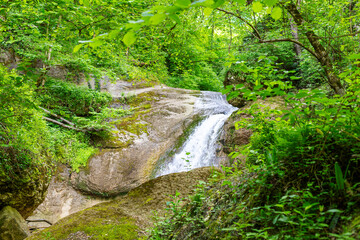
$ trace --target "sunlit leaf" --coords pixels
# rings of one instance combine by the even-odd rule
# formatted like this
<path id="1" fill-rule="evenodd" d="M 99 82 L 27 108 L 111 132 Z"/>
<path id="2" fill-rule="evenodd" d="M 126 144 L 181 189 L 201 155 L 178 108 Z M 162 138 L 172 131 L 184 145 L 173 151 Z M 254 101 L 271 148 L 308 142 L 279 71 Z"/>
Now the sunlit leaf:
<path id="1" fill-rule="evenodd" d="M 242 5 L 245 5 L 246 1 L 247 0 L 234 0 L 234 2 L 236 2 Z"/>
<path id="2" fill-rule="evenodd" d="M 152 25 L 156 25 L 162 22 L 166 17 L 167 16 L 163 13 L 158 13 L 160 14 L 157 14 L 150 18 L 150 24 Z"/>
<path id="3" fill-rule="evenodd" d="M 175 14 L 172 14 L 168 16 L 177 23 L 180 24 L 181 22 L 180 18 Z"/>
<path id="4" fill-rule="evenodd" d="M 191 5 L 191 1 L 189 0 L 177 0 L 174 5 L 181 8 L 187 8 Z"/>
<path id="5" fill-rule="evenodd" d="M 76 45 L 73 50 L 73 53 L 75 53 L 79 51 L 83 45 L 84 44 L 78 44 L 80 45 Z"/>
<path id="6" fill-rule="evenodd" d="M 252 7 L 254 12 L 256 12 L 257 13 L 262 11 L 263 7 L 262 3 L 258 2 L 254 2 L 256 3 L 253 3 Z"/>
<path id="7" fill-rule="evenodd" d="M 282 11 L 280 7 L 275 7 L 272 11 L 271 15 L 273 19 L 277 20 L 281 18 L 282 14 Z"/>
<path id="8" fill-rule="evenodd" d="M 192 6 L 198 6 L 213 7 L 211 6 L 215 4 L 216 3 L 212 0 L 198 0 L 191 3 Z"/>
<path id="9" fill-rule="evenodd" d="M 219 7 L 226 2 L 224 1 L 226 0 L 219 0 L 215 1 L 215 3 L 211 6 L 214 10 L 215 9 Z"/>
<path id="10" fill-rule="evenodd" d="M 102 45 L 104 42 L 105 41 L 99 40 L 95 41 L 94 41 L 89 44 L 90 47 L 95 48 Z"/>
<path id="11" fill-rule="evenodd" d="M 204 9 L 204 12 L 205 16 L 208 16 L 212 13 L 213 9 L 212 8 L 208 8 L 208 7 Z"/>
<path id="12" fill-rule="evenodd" d="M 127 47 L 128 45 L 128 47 L 132 45 L 136 40 L 136 36 L 134 31 L 131 31 L 127 32 L 122 40 Z"/>

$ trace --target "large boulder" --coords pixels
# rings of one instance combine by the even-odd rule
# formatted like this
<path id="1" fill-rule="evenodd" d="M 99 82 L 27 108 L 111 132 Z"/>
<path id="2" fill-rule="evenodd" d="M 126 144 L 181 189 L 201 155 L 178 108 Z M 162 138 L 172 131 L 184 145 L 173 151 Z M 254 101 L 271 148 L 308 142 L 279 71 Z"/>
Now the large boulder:
<path id="1" fill-rule="evenodd" d="M 114 201 L 102 203 L 71 215 L 61 220 L 54 225 L 28 238 L 30 240 L 49 239 L 49 238 L 58 240 L 67 239 L 106 239 L 110 240 L 115 239 L 140 239 L 146 235 L 146 228 L 152 226 L 154 219 L 154 213 L 156 212 L 158 216 L 163 216 L 166 211 L 167 202 L 172 201 L 175 205 L 179 199 L 174 199 L 173 195 L 180 195 L 180 197 L 184 197 L 190 194 L 199 181 L 206 181 L 210 174 L 217 169 L 210 167 L 206 167 L 193 170 L 189 172 L 176 173 L 163 176 L 149 181 L 132 190 L 126 195 L 118 197 Z"/>
<path id="2" fill-rule="evenodd" d="M 63 218 L 69 215 L 90 207 L 97 204 L 102 202 L 109 201 L 109 199 L 100 198 L 92 196 L 82 194 L 74 189 L 69 182 L 69 177 L 71 170 L 67 167 L 63 165 L 59 165 L 58 169 L 49 186 L 45 199 L 37 208 L 29 218 L 27 218 L 30 229 L 42 229 L 48 227 Z M 36 221 L 40 219 L 47 221 Z"/>
<path id="3" fill-rule="evenodd" d="M 49 177 L 45 172 L 44 168 L 40 166 L 38 167 L 35 166 L 31 169 L 22 169 L 22 171 L 16 175 L 9 175 L 3 167 L 4 166 L 0 165 L 0 208 L 7 206 L 10 206 L 16 209 L 25 219 L 32 214 L 33 211 L 41 204 L 44 199 L 46 195 L 46 191 L 48 187 L 50 181 Z"/>
<path id="4" fill-rule="evenodd" d="M 25 221 L 19 213 L 15 209 L 10 207 L 11 206 L 5 206 L 0 212 L 0 239 L 3 240 L 22 240 L 29 236 L 30 234 L 29 230 Z"/>
<path id="5" fill-rule="evenodd" d="M 113 121 L 114 129 L 114 134 L 107 142 L 101 142 L 101 150 L 89 160 L 87 168 L 82 170 L 78 173 L 73 173 L 71 177 L 71 181 L 74 187 L 89 194 L 95 194 L 101 196 L 112 196 L 127 192 L 150 179 L 156 163 L 159 158 L 174 144 L 191 122 L 195 114 L 193 106 L 199 92 L 195 91 L 167 88 L 162 89 L 156 88 L 151 88 L 147 89 L 139 89 L 137 97 L 133 101 L 136 112 L 130 117 Z"/>

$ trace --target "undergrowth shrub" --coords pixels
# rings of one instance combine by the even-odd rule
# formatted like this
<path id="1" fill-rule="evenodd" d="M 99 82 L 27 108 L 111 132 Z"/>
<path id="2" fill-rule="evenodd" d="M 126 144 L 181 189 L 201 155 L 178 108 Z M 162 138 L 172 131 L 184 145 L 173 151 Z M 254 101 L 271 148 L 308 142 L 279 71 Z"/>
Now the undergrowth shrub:
<path id="1" fill-rule="evenodd" d="M 84 86 L 78 86 L 74 84 L 63 81 L 55 80 L 48 80 L 45 84 L 44 89 L 40 92 L 39 97 L 44 107 L 50 109 L 56 108 L 60 111 L 64 112 L 69 111 L 77 115 L 84 116 L 89 115 L 90 112 L 99 112 L 102 107 L 108 106 L 112 99 L 109 93 L 100 92 L 90 89 Z"/>
<path id="2" fill-rule="evenodd" d="M 51 149 L 57 162 L 60 162 L 69 165 L 74 171 L 78 172 L 80 167 L 86 166 L 88 160 L 91 156 L 97 152 L 97 149 L 90 144 L 90 136 L 84 133 L 80 132 L 76 132 L 72 130 L 62 129 L 54 127 L 49 128 L 51 135 Z"/>
<path id="3" fill-rule="evenodd" d="M 358 219 L 360 200 L 360 138 L 359 105 L 360 83 L 353 74 L 345 73 L 341 76 L 350 84 L 345 96 L 337 96 L 329 97 L 323 90 L 301 90 L 295 93 L 282 93 L 286 107 L 280 111 L 255 104 L 241 112 L 248 116 L 236 124 L 236 128 L 251 128 L 254 133 L 249 144 L 243 147 L 241 153 L 247 157 L 245 161 L 228 168 L 223 167 L 223 171 L 210 182 L 201 184 L 195 194 L 187 199 L 184 208 L 175 203 L 166 218 L 158 222 L 150 232 L 150 239 L 333 239 L 359 239 L 359 224 Z M 254 91 L 265 97 L 271 91 L 260 87 Z M 232 157 L 238 156 L 240 152 L 233 152 Z M 253 93 L 247 95 L 253 98 Z"/>
<path id="4" fill-rule="evenodd" d="M 48 145 L 49 134 L 45 123 L 42 119 L 41 113 L 36 108 L 36 102 L 34 98 L 34 90 L 29 83 L 25 81 L 23 77 L 17 75 L 14 71 L 8 72 L 6 68 L 0 65 L 0 157 L 0 176 L 13 181 L 22 181 L 25 175 L 31 176 L 33 173 L 46 175 L 50 174 L 52 168 L 49 160 L 50 156 L 46 151 Z M 26 179 L 26 181 L 31 181 L 31 179 Z M 29 171 L 29 174 L 25 173 Z"/>

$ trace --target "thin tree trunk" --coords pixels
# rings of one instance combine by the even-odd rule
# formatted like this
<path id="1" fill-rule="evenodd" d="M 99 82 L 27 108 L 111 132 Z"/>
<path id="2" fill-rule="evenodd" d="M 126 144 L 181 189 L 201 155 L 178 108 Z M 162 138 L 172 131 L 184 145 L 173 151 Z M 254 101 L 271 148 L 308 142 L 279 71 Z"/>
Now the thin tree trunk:
<path id="1" fill-rule="evenodd" d="M 228 49 L 228 53 L 230 54 L 232 42 L 232 29 L 231 22 L 231 18 L 232 17 L 228 16 L 229 18 L 229 22 L 230 36 L 229 45 Z"/>
<path id="2" fill-rule="evenodd" d="M 334 71 L 334 67 L 331 59 L 323 45 L 321 44 L 320 39 L 315 33 L 312 29 L 309 28 L 305 30 L 305 34 L 307 38 L 312 46 L 317 56 L 317 58 L 324 70 L 328 81 L 328 83 L 335 92 L 335 93 L 340 95 L 344 95 L 345 91 L 341 83 L 340 78 L 336 75 Z M 304 22 L 305 22 L 297 8 L 297 7 L 294 3 L 290 2 L 285 5 L 286 10 L 291 14 L 297 26 L 302 26 Z"/>
<path id="3" fill-rule="evenodd" d="M 299 40 L 298 28 L 296 24 L 295 25 L 293 19 L 290 19 L 290 23 L 291 33 L 293 37 L 296 41 L 300 41 Z M 301 54 L 301 46 L 295 43 L 294 44 L 294 50 L 298 60 Z M 301 0 L 297 0 L 297 8 L 299 9 L 301 2 Z"/>

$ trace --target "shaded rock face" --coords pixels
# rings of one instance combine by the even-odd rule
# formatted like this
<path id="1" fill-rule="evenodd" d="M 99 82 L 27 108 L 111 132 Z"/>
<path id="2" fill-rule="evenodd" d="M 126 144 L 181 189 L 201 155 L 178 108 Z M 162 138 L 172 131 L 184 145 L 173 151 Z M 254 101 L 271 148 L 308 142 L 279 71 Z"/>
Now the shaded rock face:
<path id="1" fill-rule="evenodd" d="M 244 84 L 246 87 L 251 89 L 251 86 L 246 80 L 242 74 L 237 72 L 233 72 L 232 70 L 227 71 L 227 72 L 225 76 L 224 83 L 224 87 L 231 86 L 233 86 L 233 90 L 235 90 L 235 86 L 239 84 Z M 246 101 L 242 96 L 242 94 L 239 95 L 239 96 L 230 100 L 229 101 L 230 104 L 236 107 L 240 108 L 246 105 Z"/>
<path id="2" fill-rule="evenodd" d="M 218 152 L 218 156 L 220 159 L 220 164 L 225 166 L 229 166 L 240 160 L 243 160 L 243 157 L 241 155 L 234 159 L 227 157 L 230 153 L 237 150 L 241 146 L 246 145 L 250 142 L 250 138 L 252 134 L 252 129 L 243 128 L 235 129 L 235 123 L 239 121 L 243 118 L 248 118 L 249 116 L 243 114 L 239 114 L 235 111 L 227 120 L 224 125 L 223 131 L 219 139 L 219 142 L 221 146 L 221 150 Z"/>
<path id="3" fill-rule="evenodd" d="M 29 236 L 30 234 L 29 230 L 25 221 L 18 212 L 14 209 L 8 206 L 3 208 L 0 212 L 0 239 L 3 240 L 22 240 Z"/>
<path id="4" fill-rule="evenodd" d="M 4 49 L 0 49 L 0 63 L 2 63 L 4 65 L 9 67 L 9 69 L 12 69 L 17 67 L 18 63 L 20 60 L 15 54 L 13 50 L 11 49 L 6 50 Z"/>
<path id="5" fill-rule="evenodd" d="M 118 197 L 114 201 L 99 204 L 71 215 L 61 220 L 54 225 L 28 238 L 29 239 L 46 239 L 42 236 L 49 236 L 56 240 L 67 239 L 97 239 L 139 239 L 146 234 L 145 228 L 152 226 L 154 211 L 156 211 L 158 216 L 163 216 L 165 212 L 166 202 L 175 200 L 170 196 L 179 192 L 181 197 L 191 194 L 195 185 L 200 181 L 206 181 L 212 172 L 216 171 L 216 168 L 206 167 L 193 170 L 189 172 L 176 173 L 163 176 L 149 181 L 132 190 L 126 195 Z"/>
<path id="6" fill-rule="evenodd" d="M 236 128 L 235 123 L 247 118 L 252 118 L 252 116 L 244 113 L 240 113 L 236 111 L 228 118 L 224 125 L 224 130 L 221 135 L 219 139 L 219 143 L 221 144 L 221 149 L 218 154 L 221 159 L 220 164 L 227 166 L 229 166 L 237 162 L 240 164 L 245 160 L 245 157 L 241 155 L 241 154 L 234 159 L 230 159 L 226 156 L 230 154 L 231 152 L 238 151 L 240 147 L 249 144 L 253 131 L 247 128 Z M 279 109 L 284 109 L 285 107 L 284 101 L 279 97 L 270 97 L 264 100 L 259 99 L 253 102 L 247 103 L 241 110 L 249 109 L 253 104 L 259 104 L 259 111 L 262 111 L 262 108 Z"/>
<path id="7" fill-rule="evenodd" d="M 55 66 L 51 66 L 47 72 L 46 74 L 47 76 L 60 79 L 65 80 L 67 76 L 68 72 L 68 71 L 65 66 L 57 65 Z"/>
<path id="8" fill-rule="evenodd" d="M 59 220 L 69 215 L 82 210 L 90 207 L 94 205 L 109 200 L 105 199 L 97 198 L 84 195 L 73 189 L 69 182 L 70 170 L 65 166 L 60 166 L 58 172 L 51 182 L 48 189 L 48 193 L 45 199 L 34 212 L 27 220 L 35 220 L 44 219 L 53 224 Z M 32 229 L 42 229 L 51 226 L 48 222 L 35 222 L 29 221 L 28 226 Z"/>
<path id="9" fill-rule="evenodd" d="M 10 206 L 14 208 L 25 218 L 31 215 L 34 210 L 39 206 L 44 199 L 46 195 L 46 191 L 48 187 L 50 180 L 46 174 L 36 173 L 30 170 L 24 170 L 19 177 L 14 180 L 2 175 L 0 170 L 0 207 Z"/>
<path id="10" fill-rule="evenodd" d="M 148 107 L 137 116 L 137 125 L 131 127 L 131 122 L 125 124 L 119 125 L 114 124 L 114 133 L 113 140 L 102 144 L 103 148 L 100 152 L 89 160 L 87 168 L 77 173 L 72 174 L 71 178 L 71 182 L 75 188 L 88 193 L 103 196 L 112 196 L 127 192 L 145 182 L 149 180 L 154 167 L 159 157 L 165 153 L 176 141 L 190 123 L 194 113 L 193 105 L 199 92 L 169 88 L 160 89 L 156 88 L 148 89 L 138 89 L 144 99 L 147 99 Z"/>

